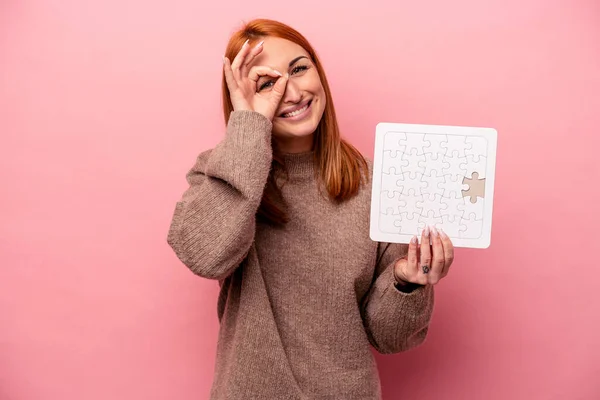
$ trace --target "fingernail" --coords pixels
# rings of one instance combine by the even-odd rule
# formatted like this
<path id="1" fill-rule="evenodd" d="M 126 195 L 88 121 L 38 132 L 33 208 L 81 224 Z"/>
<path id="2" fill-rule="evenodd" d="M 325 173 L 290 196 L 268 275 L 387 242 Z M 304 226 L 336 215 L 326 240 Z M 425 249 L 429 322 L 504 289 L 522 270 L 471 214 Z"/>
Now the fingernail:
<path id="1" fill-rule="evenodd" d="M 439 232 L 441 237 L 446 238 L 448 237 L 446 233 L 441 229 L 443 228 L 438 228 Z"/>
<path id="2" fill-rule="evenodd" d="M 242 48 L 246 46 L 247 46 L 247 45 L 249 41 L 249 39 L 247 39 L 244 43 L 242 47 Z"/>
<path id="3" fill-rule="evenodd" d="M 434 226 L 433 225 L 430 229 L 431 233 L 432 236 L 436 237 L 438 236 L 438 232 Z"/>
<path id="4" fill-rule="evenodd" d="M 257 48 L 263 45 L 264 41 L 265 40 L 262 41 L 256 45 L 256 49 Z"/>
<path id="5" fill-rule="evenodd" d="M 277 75 L 282 76 L 284 75 L 280 72 L 276 70 L 273 70 Z"/>
<path id="6" fill-rule="evenodd" d="M 417 236 L 413 236 L 411 239 L 411 243 L 414 244 L 418 243 L 417 242 Z"/>
<path id="7" fill-rule="evenodd" d="M 289 77 L 289 73 L 286 73 L 285 76 L 286 79 L 290 78 Z"/>
<path id="8" fill-rule="evenodd" d="M 425 228 L 424 232 L 424 236 L 427 237 L 429 237 L 430 234 L 430 230 L 428 224 Z"/>
<path id="9" fill-rule="evenodd" d="M 225 56 L 222 56 L 222 60 L 225 65 Z"/>

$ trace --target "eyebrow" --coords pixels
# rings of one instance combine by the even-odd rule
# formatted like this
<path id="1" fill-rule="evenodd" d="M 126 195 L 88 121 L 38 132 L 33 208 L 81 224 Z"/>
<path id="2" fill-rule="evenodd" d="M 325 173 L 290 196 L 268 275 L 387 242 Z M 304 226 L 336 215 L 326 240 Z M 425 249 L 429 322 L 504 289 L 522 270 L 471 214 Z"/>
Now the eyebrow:
<path id="1" fill-rule="evenodd" d="M 299 56 L 294 59 L 289 63 L 289 67 L 291 67 L 298 61 L 303 58 L 309 58 L 305 56 Z"/>

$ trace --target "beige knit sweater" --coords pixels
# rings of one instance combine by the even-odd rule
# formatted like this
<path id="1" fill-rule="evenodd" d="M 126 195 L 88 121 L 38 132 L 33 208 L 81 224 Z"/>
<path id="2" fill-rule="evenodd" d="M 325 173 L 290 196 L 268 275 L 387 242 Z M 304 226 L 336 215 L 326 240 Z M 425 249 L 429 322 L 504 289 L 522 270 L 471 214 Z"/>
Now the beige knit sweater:
<path id="1" fill-rule="evenodd" d="M 283 190 L 291 220 L 284 228 L 274 228 L 257 222 L 255 217 L 272 163 L 271 122 L 258 112 L 238 111 L 231 114 L 224 139 L 214 149 L 202 152 L 186 177 L 190 186 L 176 205 L 167 241 L 183 263 L 201 277 L 218 280 L 221 288 L 217 308 L 220 325 L 215 372 L 210 399 L 345 399 L 381 399 L 381 390 L 376 365 L 369 343 L 381 353 L 401 352 L 419 345 L 425 339 L 433 308 L 433 287 L 427 284 L 407 294 L 395 288 L 392 272 L 394 260 L 406 253 L 406 245 L 379 243 L 369 239 L 370 197 L 370 178 L 357 196 L 339 206 L 331 203 L 317 191 L 311 152 L 286 155 L 285 162 L 290 178 Z"/>

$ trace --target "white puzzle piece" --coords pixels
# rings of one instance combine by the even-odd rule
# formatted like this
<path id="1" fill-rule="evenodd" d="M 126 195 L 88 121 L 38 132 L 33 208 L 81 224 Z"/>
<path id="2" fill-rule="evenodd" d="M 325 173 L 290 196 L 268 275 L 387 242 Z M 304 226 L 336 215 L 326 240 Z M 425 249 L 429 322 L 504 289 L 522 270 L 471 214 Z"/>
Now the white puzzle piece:
<path id="1" fill-rule="evenodd" d="M 376 128 L 375 152 L 374 157 L 370 228 L 371 240 L 385 242 L 408 243 L 413 236 L 419 236 L 427 224 L 441 227 L 450 237 L 455 247 L 485 248 L 490 246 L 497 142 L 497 130 L 489 128 L 390 123 L 379 123 Z"/>

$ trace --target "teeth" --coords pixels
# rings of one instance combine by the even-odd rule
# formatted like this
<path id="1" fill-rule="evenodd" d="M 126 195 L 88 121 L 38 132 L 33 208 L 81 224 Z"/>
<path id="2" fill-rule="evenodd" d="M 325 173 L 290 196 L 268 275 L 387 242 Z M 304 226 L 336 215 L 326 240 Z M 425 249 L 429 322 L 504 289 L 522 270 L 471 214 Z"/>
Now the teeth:
<path id="1" fill-rule="evenodd" d="M 284 117 L 292 117 L 300 114 L 305 111 L 308 107 L 308 104 L 305 105 L 305 106 L 300 109 L 297 110 L 289 113 L 284 114 Z"/>

